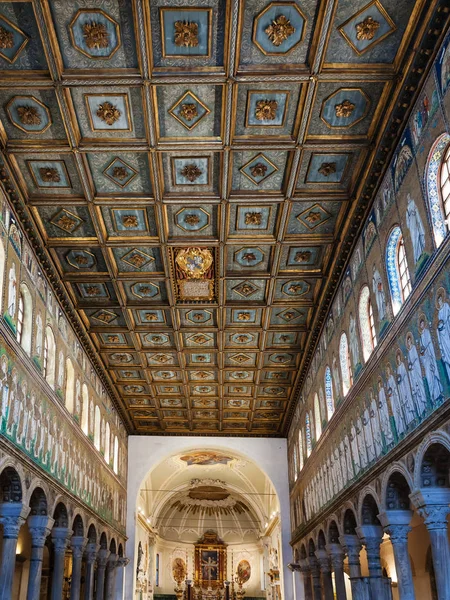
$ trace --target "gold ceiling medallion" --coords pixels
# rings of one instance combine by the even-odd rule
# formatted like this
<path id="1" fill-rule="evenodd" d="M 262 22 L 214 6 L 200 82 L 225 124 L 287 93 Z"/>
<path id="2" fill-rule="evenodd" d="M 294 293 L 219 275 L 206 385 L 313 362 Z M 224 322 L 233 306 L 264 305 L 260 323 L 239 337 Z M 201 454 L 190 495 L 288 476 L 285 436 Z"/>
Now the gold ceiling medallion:
<path id="1" fill-rule="evenodd" d="M 198 116 L 198 114 L 197 105 L 193 103 L 186 103 L 181 105 L 180 111 L 180 115 L 187 121 L 191 121 Z"/>
<path id="2" fill-rule="evenodd" d="M 128 176 L 128 172 L 126 168 L 121 166 L 118 166 L 113 168 L 112 176 L 117 179 L 121 181 L 123 181 Z"/>
<path id="3" fill-rule="evenodd" d="M 136 228 L 138 225 L 138 217 L 135 215 L 123 215 L 121 219 L 122 221 L 123 226 L 127 228 Z"/>
<path id="4" fill-rule="evenodd" d="M 199 45 L 198 34 L 198 25 L 196 22 L 182 21 L 176 21 L 174 24 L 174 33 L 175 31 L 174 41 L 175 45 L 179 47 L 196 47 Z"/>
<path id="5" fill-rule="evenodd" d="M 94 21 L 89 22 L 91 23 L 85 23 L 83 26 L 83 36 L 85 40 L 86 46 L 90 49 L 101 49 L 108 48 L 109 44 L 109 35 L 106 26 L 102 23 L 98 23 Z"/>
<path id="6" fill-rule="evenodd" d="M 256 102 L 255 113 L 255 118 L 260 121 L 268 121 L 275 120 L 278 107 L 278 102 L 274 100 L 260 100 Z"/>
<path id="7" fill-rule="evenodd" d="M 107 125 L 111 126 L 120 119 L 121 111 L 115 106 L 111 102 L 106 101 L 98 106 L 96 113 L 98 118 L 105 122 Z"/>
<path id="8" fill-rule="evenodd" d="M 304 218 L 307 221 L 312 224 L 314 224 L 320 221 L 321 219 L 321 214 L 320 212 L 311 210 Z"/>
<path id="9" fill-rule="evenodd" d="M 261 225 L 262 221 L 262 214 L 259 212 L 248 212 L 246 213 L 245 214 L 245 225 Z"/>
<path id="10" fill-rule="evenodd" d="M 356 33 L 356 38 L 359 40 L 372 40 L 380 26 L 380 23 L 374 19 L 370 15 L 361 22 L 355 25 Z"/>
<path id="11" fill-rule="evenodd" d="M 267 172 L 268 168 L 264 163 L 258 162 L 251 169 L 251 173 L 253 177 L 263 178 Z"/>
<path id="12" fill-rule="evenodd" d="M 191 182 L 193 182 L 201 176 L 203 172 L 202 171 L 197 165 L 193 164 L 189 164 L 184 166 L 184 167 L 180 172 L 180 173 L 183 177 Z M 186 215 L 189 216 L 194 216 L 192 215 Z M 185 217 L 185 220 L 187 223 L 186 219 Z"/>
<path id="13" fill-rule="evenodd" d="M 333 174 L 337 172 L 337 167 L 335 162 L 327 163 L 329 162 L 325 162 L 319 167 L 318 172 L 319 173 L 325 177 L 328 177 Z"/>
<path id="14" fill-rule="evenodd" d="M 38 111 L 35 107 L 31 106 L 20 106 L 16 108 L 20 120 L 22 124 L 27 125 L 41 125 L 41 117 Z"/>
<path id="15" fill-rule="evenodd" d="M 270 40 L 274 46 L 278 47 L 286 40 L 296 31 L 289 20 L 284 15 L 280 15 L 264 30 Z"/>
<path id="16" fill-rule="evenodd" d="M 61 177 L 59 172 L 57 169 L 50 167 L 40 167 L 39 172 L 40 176 L 43 182 L 48 183 L 57 183 L 61 181 Z"/>
<path id="17" fill-rule="evenodd" d="M 352 114 L 355 109 L 355 104 L 346 99 L 341 103 L 335 105 L 335 111 L 336 117 L 341 118 L 349 118 Z"/>
<path id="18" fill-rule="evenodd" d="M 312 252 L 310 251 L 297 251 L 294 257 L 294 262 L 299 263 L 309 262 L 310 261 L 312 256 Z"/>
<path id="19" fill-rule="evenodd" d="M 10 49 L 14 47 L 14 36 L 13 32 L 7 31 L 4 27 L 0 26 L 0 48 L 3 49 Z"/>
<path id="20" fill-rule="evenodd" d="M 214 274 L 214 256 L 212 250 L 206 248 L 190 247 L 175 250 L 174 257 L 174 261 L 176 284 L 176 292 L 178 300 L 182 301 L 191 300 L 202 300 L 211 301 L 214 296 L 215 283 Z M 189 217 L 195 215 L 186 215 Z"/>
<path id="21" fill-rule="evenodd" d="M 198 215 L 196 214 L 188 214 L 190 213 L 186 214 L 184 218 L 184 222 L 189 225 L 197 225 L 200 221 L 200 219 Z"/>
<path id="22" fill-rule="evenodd" d="M 68 232 L 72 232 L 74 227 L 77 223 L 78 222 L 74 219 L 70 218 L 67 214 L 63 214 L 55 223 L 59 228 L 63 230 Z"/>

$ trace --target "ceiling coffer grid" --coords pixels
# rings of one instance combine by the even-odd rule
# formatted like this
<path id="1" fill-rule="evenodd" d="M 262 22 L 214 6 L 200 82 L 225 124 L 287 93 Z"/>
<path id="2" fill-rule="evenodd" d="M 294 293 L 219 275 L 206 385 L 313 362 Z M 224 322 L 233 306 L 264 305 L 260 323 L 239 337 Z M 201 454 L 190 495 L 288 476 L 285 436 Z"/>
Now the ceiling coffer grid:
<path id="1" fill-rule="evenodd" d="M 283 435 L 306 345 L 328 274 L 338 258 L 339 240 L 350 216 L 365 162 L 369 159 L 411 37 L 415 34 L 424 1 L 392 0 L 369 2 L 281 2 L 206 0 L 177 3 L 116 0 L 87 8 L 61 0 L 0 3 L 0 132 L 3 152 L 26 201 L 27 213 L 33 220 L 75 308 L 99 354 L 135 433 Z"/>

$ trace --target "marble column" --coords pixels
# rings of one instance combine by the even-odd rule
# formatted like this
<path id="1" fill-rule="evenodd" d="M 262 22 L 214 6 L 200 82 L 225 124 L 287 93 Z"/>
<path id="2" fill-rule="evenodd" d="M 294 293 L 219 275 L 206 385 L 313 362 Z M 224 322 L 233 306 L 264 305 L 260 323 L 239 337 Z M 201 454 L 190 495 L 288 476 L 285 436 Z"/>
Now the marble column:
<path id="1" fill-rule="evenodd" d="M 410 495 L 410 499 L 420 515 L 423 519 L 428 531 L 430 537 L 438 600 L 445 600 L 450 597 L 450 547 L 448 539 L 448 527 L 447 518 L 450 511 L 450 489 L 446 488 L 428 488 L 430 489 L 417 490 Z"/>
<path id="2" fill-rule="evenodd" d="M 343 561 L 344 563 L 344 552 L 340 544 L 335 543 L 331 543 L 326 546 L 326 550 L 330 558 L 331 564 L 335 576 L 336 600 L 347 600 L 346 588 L 345 583 Z"/>
<path id="3" fill-rule="evenodd" d="M 88 539 L 81 536 L 73 536 L 71 539 L 70 544 L 72 551 L 72 571 L 70 593 L 70 600 L 79 600 L 80 596 L 81 582 L 81 575 L 82 559 L 87 540 Z"/>
<path id="4" fill-rule="evenodd" d="M 108 559 L 106 567 L 105 586 L 105 600 L 113 600 L 114 596 L 115 582 L 117 563 L 117 558 L 118 558 L 116 554 L 111 553 Z"/>
<path id="5" fill-rule="evenodd" d="M 95 563 L 100 546 L 94 542 L 91 542 L 87 544 L 85 551 L 86 562 L 86 566 L 84 592 L 84 600 L 93 600 L 94 579 L 95 571 Z"/>
<path id="6" fill-rule="evenodd" d="M 293 600 L 305 600 L 305 592 L 303 583 L 303 579 L 302 575 L 300 571 L 300 564 L 296 563 L 290 563 L 286 566 L 292 571 L 293 584 L 294 596 Z"/>
<path id="7" fill-rule="evenodd" d="M 54 551 L 52 580 L 51 585 L 51 600 L 61 600 L 63 591 L 65 559 L 65 555 L 69 539 L 72 532 L 68 527 L 53 527 L 51 535 Z"/>
<path id="8" fill-rule="evenodd" d="M 119 557 L 117 562 L 116 579 L 115 600 L 123 600 L 124 596 L 124 574 L 125 568 L 129 563 L 130 559 L 126 557 Z"/>
<path id="9" fill-rule="evenodd" d="M 50 535 L 54 522 L 52 518 L 45 515 L 31 515 L 27 521 L 31 537 L 31 553 L 27 594 L 27 600 L 39 600 L 40 593 L 43 556 L 45 543 L 47 536 Z"/>
<path id="10" fill-rule="evenodd" d="M 312 581 L 313 596 L 313 600 L 322 600 L 322 595 L 321 578 L 319 566 L 317 559 L 314 555 L 310 555 L 307 560 L 310 568 Z"/>
<path id="11" fill-rule="evenodd" d="M 365 546 L 367 557 L 369 573 L 369 582 L 372 596 L 378 600 L 385 600 L 385 594 L 386 590 L 383 579 L 381 561 L 380 550 L 383 534 L 383 528 L 379 525 L 364 525 L 357 528 L 356 531 L 361 543 Z"/>
<path id="12" fill-rule="evenodd" d="M 339 541 L 348 557 L 349 572 L 353 598 L 357 599 L 362 597 L 363 592 L 361 588 L 361 584 L 362 580 L 361 576 L 360 553 L 362 547 L 357 535 L 345 534 L 339 537 Z"/>
<path id="13" fill-rule="evenodd" d="M 105 584 L 105 575 L 106 567 L 110 551 L 106 549 L 101 548 L 98 553 L 97 560 L 97 573 L 96 596 L 95 595 L 96 600 L 104 600 Z"/>
<path id="14" fill-rule="evenodd" d="M 11 596 L 15 567 L 17 542 L 20 529 L 29 513 L 30 508 L 24 505 L 20 502 L 6 502 L 0 504 L 0 523 L 3 527 L 3 540 L 0 567 L 0 598 L 10 598 Z"/>
<path id="15" fill-rule="evenodd" d="M 408 535 L 411 530 L 410 523 L 412 515 L 412 511 L 408 510 L 390 510 L 380 513 L 378 517 L 385 531 L 390 537 L 391 544 L 392 543 L 398 583 L 399 600 L 415 600 L 415 593 L 411 565 L 409 557 L 408 544 Z"/>
<path id="16" fill-rule="evenodd" d="M 311 575 L 311 570 L 308 563 L 308 561 L 306 558 L 299 561 L 301 575 L 302 575 L 305 592 L 305 600 L 313 600 L 312 582 Z"/>
<path id="17" fill-rule="evenodd" d="M 318 561 L 319 567 L 322 577 L 322 586 L 324 594 L 324 600 L 334 600 L 334 596 L 332 580 L 331 572 L 330 559 L 325 549 L 318 549 L 315 554 Z"/>

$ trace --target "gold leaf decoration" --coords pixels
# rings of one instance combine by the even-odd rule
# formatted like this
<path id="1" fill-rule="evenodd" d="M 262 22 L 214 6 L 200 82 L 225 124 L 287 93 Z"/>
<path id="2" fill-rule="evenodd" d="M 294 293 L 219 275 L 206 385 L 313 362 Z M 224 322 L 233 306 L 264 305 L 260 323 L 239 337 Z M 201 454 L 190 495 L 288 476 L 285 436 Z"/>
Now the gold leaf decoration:
<path id="1" fill-rule="evenodd" d="M 330 163 L 326 162 L 324 163 L 322 163 L 322 164 L 318 170 L 319 173 L 326 177 L 330 176 L 332 174 L 336 173 L 337 170 L 335 161 Z"/>
<path id="2" fill-rule="evenodd" d="M 261 225 L 262 221 L 262 216 L 260 212 L 247 212 L 249 213 L 245 213 L 245 216 L 244 221 L 246 225 Z"/>
<path id="3" fill-rule="evenodd" d="M 121 111 L 118 108 L 108 101 L 106 101 L 99 105 L 96 113 L 98 117 L 108 125 L 112 126 L 116 122 L 118 121 L 121 115 Z"/>
<path id="4" fill-rule="evenodd" d="M 297 251 L 294 257 L 294 261 L 298 263 L 307 262 L 311 259 L 312 254 L 311 251 Z"/>
<path id="5" fill-rule="evenodd" d="M 277 101 L 273 100 L 260 100 L 256 102 L 255 112 L 255 116 L 257 120 L 261 121 L 265 120 L 268 121 L 275 120 L 277 111 L 278 105 Z"/>
<path id="6" fill-rule="evenodd" d="M 196 47 L 199 45 L 198 34 L 198 24 L 194 22 L 182 21 L 176 21 L 174 25 L 175 33 L 175 37 L 174 41 L 176 46 L 181 47 Z"/>
<path id="7" fill-rule="evenodd" d="M 123 215 L 121 220 L 124 227 L 129 228 L 133 228 L 138 226 L 138 217 L 135 215 Z"/>
<path id="8" fill-rule="evenodd" d="M 355 104 L 346 99 L 342 103 L 335 105 L 335 113 L 337 117 L 342 118 L 349 118 L 353 112 L 355 108 Z"/>
<path id="9" fill-rule="evenodd" d="M 60 173 L 59 173 L 57 169 L 50 167 L 40 167 L 39 170 L 40 176 L 43 182 L 50 183 L 57 183 L 61 181 Z"/>
<path id="10" fill-rule="evenodd" d="M 121 166 L 117 166 L 113 168 L 112 177 L 122 181 L 128 176 L 128 171 L 125 167 Z"/>
<path id="11" fill-rule="evenodd" d="M 185 103 L 187 104 L 182 104 L 180 110 L 180 116 L 185 119 L 185 120 L 190 122 L 191 121 L 198 116 L 197 105 L 193 103 Z"/>
<path id="12" fill-rule="evenodd" d="M 202 172 L 197 165 L 193 164 L 189 164 L 184 166 L 184 167 L 181 171 L 181 175 L 185 178 L 189 180 L 190 182 L 194 182 L 197 179 L 202 175 Z"/>
<path id="13" fill-rule="evenodd" d="M 369 41 L 373 39 L 381 24 L 370 16 L 369 16 L 361 22 L 355 25 L 356 31 L 356 36 L 357 40 L 367 40 Z"/>
<path id="14" fill-rule="evenodd" d="M 85 40 L 86 46 L 90 49 L 98 49 L 107 48 L 109 45 L 109 35 L 106 26 L 102 23 L 98 23 L 94 21 L 89 22 L 91 23 L 85 23 L 83 26 L 83 36 Z"/>
<path id="15" fill-rule="evenodd" d="M 319 222 L 321 219 L 321 213 L 317 211 L 310 211 L 307 216 L 306 214 L 305 220 L 307 220 L 311 224 Z"/>
<path id="16" fill-rule="evenodd" d="M 295 29 L 285 15 L 280 15 L 264 30 L 270 40 L 274 46 L 278 47 L 294 33 L 295 33 Z"/>
<path id="17" fill-rule="evenodd" d="M 264 163 L 260 162 L 258 162 L 252 167 L 251 171 L 251 175 L 254 177 L 260 178 L 264 177 L 268 169 L 268 168 Z"/>
<path id="18" fill-rule="evenodd" d="M 200 221 L 200 219 L 198 215 L 196 214 L 186 214 L 184 218 L 184 222 L 191 226 L 193 225 L 197 225 Z"/>
<path id="19" fill-rule="evenodd" d="M 21 122 L 25 125 L 41 125 L 41 118 L 37 109 L 33 106 L 24 105 L 26 106 L 21 106 L 17 107 L 17 112 L 19 116 Z"/>
<path id="20" fill-rule="evenodd" d="M 55 224 L 56 225 L 61 229 L 65 231 L 70 232 L 72 231 L 76 223 L 76 220 L 69 217 L 68 215 L 64 214 L 58 220 Z"/>
<path id="21" fill-rule="evenodd" d="M 14 47 L 14 37 L 13 33 L 5 29 L 4 27 L 0 26 L 0 48 L 3 49 L 10 49 Z"/>

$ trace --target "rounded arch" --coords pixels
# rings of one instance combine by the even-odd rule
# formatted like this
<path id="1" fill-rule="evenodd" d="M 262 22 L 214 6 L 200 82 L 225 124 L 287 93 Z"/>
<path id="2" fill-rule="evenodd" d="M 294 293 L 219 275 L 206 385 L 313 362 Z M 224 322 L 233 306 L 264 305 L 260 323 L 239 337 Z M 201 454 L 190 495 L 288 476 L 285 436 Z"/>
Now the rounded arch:
<path id="1" fill-rule="evenodd" d="M 97 541 L 97 532 L 94 523 L 91 523 L 89 526 L 87 536 L 89 544 L 90 543 L 96 543 Z"/>
<path id="2" fill-rule="evenodd" d="M 105 531 L 103 531 L 100 536 L 99 545 L 100 543 L 100 548 L 104 550 L 107 550 L 108 546 L 108 539 L 107 535 Z"/>
<path id="3" fill-rule="evenodd" d="M 83 537 L 84 535 L 84 524 L 82 516 L 78 513 L 77 513 L 74 518 L 72 524 L 73 535 L 77 537 Z"/>
<path id="4" fill-rule="evenodd" d="M 119 543 L 117 555 L 121 558 L 124 556 L 123 544 L 121 543 Z"/>
<path id="5" fill-rule="evenodd" d="M 94 445 L 96 449 L 100 451 L 101 443 L 101 416 L 100 409 L 98 405 L 95 406 L 94 427 Z"/>
<path id="6" fill-rule="evenodd" d="M 320 409 L 319 397 L 317 393 L 315 393 L 314 398 L 314 421 L 315 439 L 316 443 L 320 438 L 322 433 L 321 412 Z"/>
<path id="7" fill-rule="evenodd" d="M 29 502 L 30 511 L 30 515 L 36 515 L 43 516 L 48 515 L 48 506 L 46 493 L 44 491 L 41 487 L 35 487 L 31 495 Z"/>
<path id="8" fill-rule="evenodd" d="M 360 327 L 361 338 L 364 360 L 367 362 L 377 344 L 377 340 L 373 314 L 373 308 L 371 300 L 369 285 L 364 284 L 360 290 L 358 306 L 358 315 Z"/>
<path id="9" fill-rule="evenodd" d="M 17 340 L 28 355 L 31 355 L 32 348 L 33 328 L 33 303 L 31 294 L 27 285 L 23 281 L 20 285 L 19 294 L 19 307 L 17 321 Z"/>
<path id="10" fill-rule="evenodd" d="M 426 167 L 424 174 L 425 178 L 425 187 L 427 191 L 427 199 L 434 239 L 437 248 L 440 246 L 447 235 L 448 229 L 446 222 L 445 212 L 443 208 L 441 187 L 442 169 L 443 160 L 448 151 L 450 140 L 450 136 L 447 132 L 437 138 L 431 148 L 427 158 Z"/>
<path id="11" fill-rule="evenodd" d="M 87 385 L 83 382 L 82 389 L 82 406 L 81 423 L 81 427 L 86 436 L 90 435 L 89 434 L 89 394 Z"/>
<path id="12" fill-rule="evenodd" d="M 302 543 L 300 549 L 300 558 L 303 560 L 307 558 L 307 552 L 305 543 Z"/>
<path id="13" fill-rule="evenodd" d="M 363 506 L 365 499 L 370 495 L 373 499 L 378 509 L 377 516 L 382 510 L 382 504 L 378 494 L 375 489 L 375 485 L 367 485 L 360 491 L 358 500 L 357 511 L 357 515 L 360 523 L 364 525 L 363 510 Z"/>
<path id="14" fill-rule="evenodd" d="M 387 510 L 410 510 L 410 500 L 409 496 L 412 490 L 409 483 L 402 472 L 396 470 L 391 473 L 387 481 L 385 495 L 383 499 Z"/>
<path id="15" fill-rule="evenodd" d="M 74 413 L 74 407 L 75 385 L 75 373 L 73 365 L 71 359 L 67 356 L 66 363 L 66 374 L 65 397 L 65 404 L 68 411 L 72 414 Z"/>
<path id="16" fill-rule="evenodd" d="M 358 526 L 357 520 L 355 512 L 353 508 L 347 508 L 343 515 L 342 523 L 342 527 L 344 534 L 349 535 L 356 535 L 356 529 Z"/>
<path id="17" fill-rule="evenodd" d="M 105 438 L 104 455 L 105 461 L 108 465 L 110 462 L 110 449 L 111 443 L 110 436 L 111 438 L 110 430 L 110 426 L 108 421 L 106 421 L 105 430 Z"/>
<path id="18" fill-rule="evenodd" d="M 378 503 L 374 497 L 372 493 L 367 493 L 363 498 L 361 504 L 360 519 L 361 525 L 381 525 L 378 516 L 381 511 Z"/>
<path id="19" fill-rule="evenodd" d="M 317 545 L 318 549 L 325 549 L 326 545 L 326 537 L 324 532 L 323 529 L 320 529 L 318 533 L 317 540 Z"/>
<path id="20" fill-rule="evenodd" d="M 328 526 L 328 542 L 332 544 L 337 544 L 339 543 L 340 531 L 338 523 L 339 522 L 337 518 L 332 518 Z"/>
<path id="21" fill-rule="evenodd" d="M 352 386 L 352 372 L 349 349 L 347 334 L 343 331 L 340 336 L 339 351 L 340 362 L 342 383 L 342 390 L 344 397 L 348 394 Z"/>
<path id="22" fill-rule="evenodd" d="M 395 224 L 390 231 L 387 240 L 385 254 L 386 267 L 392 307 L 394 316 L 397 315 L 402 305 L 408 297 L 411 291 L 410 275 L 405 251 L 402 231 L 399 224 Z"/>
<path id="23" fill-rule="evenodd" d="M 326 364 L 324 377 L 325 393 L 328 420 L 330 420 L 334 413 L 335 407 L 333 390 L 333 386 L 331 370 L 328 364 L 327 366 Z"/>
<path id="24" fill-rule="evenodd" d="M 31 483 L 25 494 L 24 500 L 31 508 L 31 499 L 33 492 L 37 489 L 41 489 L 45 496 L 48 502 L 50 492 L 47 483 L 39 478 L 34 478 Z M 47 514 L 49 514 L 50 510 L 47 510 Z"/>
<path id="25" fill-rule="evenodd" d="M 450 452 L 450 436 L 442 431 L 436 431 L 427 435 L 422 441 L 417 450 L 415 455 L 414 472 L 414 488 L 420 488 L 421 484 L 422 464 L 425 456 L 428 450 L 432 445 L 437 444 L 441 445 Z"/>
<path id="26" fill-rule="evenodd" d="M 391 476 L 397 473 L 401 475 L 408 485 L 409 489 L 412 490 L 414 486 L 413 480 L 410 474 L 407 469 L 403 463 L 397 462 L 387 468 L 387 469 L 383 475 L 381 486 L 381 505 L 384 510 L 388 510 L 388 508 L 386 500 L 387 496 L 388 486 Z"/>
<path id="27" fill-rule="evenodd" d="M 21 478 L 17 470 L 11 466 L 5 466 L 5 467 L 0 474 L 0 492 L 2 496 L 2 503 L 22 502 L 23 494 L 23 488 Z"/>
<path id="28" fill-rule="evenodd" d="M 54 510 L 53 516 L 54 522 L 54 527 L 63 527 L 67 528 L 69 525 L 69 520 L 68 511 L 66 505 L 62 502 L 58 502 Z"/>
<path id="29" fill-rule="evenodd" d="M 117 435 L 115 435 L 114 438 L 114 446 L 113 465 L 113 469 L 116 474 L 118 474 L 119 466 L 119 444 Z"/>
<path id="30" fill-rule="evenodd" d="M 117 547 L 116 542 L 114 538 L 112 538 L 109 545 L 109 550 L 111 554 L 117 554 Z"/>
<path id="31" fill-rule="evenodd" d="M 44 360 L 43 364 L 44 368 L 43 370 L 44 376 L 48 384 L 54 389 L 55 387 L 56 358 L 56 346 L 55 337 L 52 328 L 48 324 L 45 331 L 44 352 Z"/>

